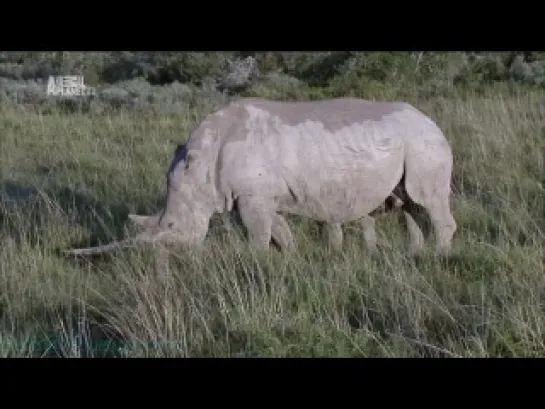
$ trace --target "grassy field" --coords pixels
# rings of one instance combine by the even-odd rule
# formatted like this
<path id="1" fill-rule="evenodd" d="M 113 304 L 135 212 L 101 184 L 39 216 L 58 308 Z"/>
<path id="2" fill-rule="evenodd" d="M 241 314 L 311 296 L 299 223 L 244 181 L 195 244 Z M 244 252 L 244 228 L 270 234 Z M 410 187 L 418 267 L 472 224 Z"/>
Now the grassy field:
<path id="1" fill-rule="evenodd" d="M 1 108 L 0 144 L 0 356 L 98 356 L 145 357 L 168 356 L 293 357 L 423 357 L 543 356 L 545 349 L 545 165 L 545 95 L 541 92 L 509 93 L 493 89 L 487 95 L 410 101 L 436 120 L 450 140 L 455 156 L 452 205 L 458 226 L 452 256 L 445 260 L 430 252 L 415 260 L 406 256 L 407 238 L 400 214 L 383 215 L 377 221 L 380 249 L 378 257 L 370 257 L 362 243 L 362 235 L 356 224 L 346 226 L 346 241 L 342 254 L 329 254 L 319 242 L 319 225 L 306 219 L 289 218 L 301 251 L 288 257 L 272 249 L 269 254 L 254 255 L 247 249 L 243 230 L 231 234 L 217 219 L 213 219 L 205 253 L 201 258 L 182 252 L 172 253 L 168 264 L 158 262 L 152 250 L 128 250 L 94 260 L 74 260 L 60 255 L 59 249 L 110 241 L 135 231 L 126 220 L 128 212 L 151 213 L 159 208 L 165 192 L 164 175 L 177 144 L 185 141 L 190 130 L 204 116 L 223 102 L 202 100 L 182 115 L 119 113 L 107 115 L 42 115 L 12 104 Z"/>

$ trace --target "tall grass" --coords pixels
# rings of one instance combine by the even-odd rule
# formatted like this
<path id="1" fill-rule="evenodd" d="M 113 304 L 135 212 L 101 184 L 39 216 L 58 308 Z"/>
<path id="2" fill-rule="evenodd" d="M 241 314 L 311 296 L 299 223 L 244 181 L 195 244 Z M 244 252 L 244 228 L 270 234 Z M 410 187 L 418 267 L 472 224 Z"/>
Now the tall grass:
<path id="1" fill-rule="evenodd" d="M 127 113 L 96 115 L 44 115 L 11 105 L 2 106 L 0 167 L 0 356 L 282 356 L 444 356 L 448 357 L 541 356 L 545 350 L 545 270 L 544 266 L 545 212 L 544 128 L 543 93 L 518 93 L 493 91 L 481 96 L 411 101 L 438 121 L 452 145 L 455 157 L 452 206 L 458 226 L 452 255 L 448 259 L 438 258 L 430 251 L 416 260 L 407 256 L 407 234 L 398 214 L 385 215 L 376 220 L 381 252 L 372 258 L 362 245 L 362 235 L 356 224 L 347 226 L 343 253 L 327 253 L 318 239 L 318 227 L 312 221 L 290 217 L 300 251 L 288 257 L 272 250 L 267 254 L 253 254 L 247 247 L 243 229 L 233 233 L 213 219 L 205 253 L 199 256 L 182 251 L 172 253 L 166 263 L 151 249 L 127 250 L 95 260 L 79 261 L 61 256 L 58 249 L 104 242 L 130 234 L 127 212 L 155 213 L 164 195 L 164 174 L 177 143 L 184 142 L 195 123 L 216 106 L 208 101 L 197 102 L 191 112 L 181 116 L 142 115 Z"/>

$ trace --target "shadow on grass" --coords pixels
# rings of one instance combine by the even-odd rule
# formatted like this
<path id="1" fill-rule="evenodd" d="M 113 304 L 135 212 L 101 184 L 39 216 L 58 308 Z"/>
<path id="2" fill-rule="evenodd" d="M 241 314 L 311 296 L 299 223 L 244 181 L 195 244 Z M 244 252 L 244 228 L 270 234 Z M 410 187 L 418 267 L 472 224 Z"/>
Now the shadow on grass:
<path id="1" fill-rule="evenodd" d="M 130 209 L 126 203 L 134 203 L 137 207 L 136 212 L 143 214 L 152 212 L 141 204 L 142 200 L 130 198 L 117 198 L 115 202 L 104 203 L 87 194 L 79 192 L 67 187 L 53 185 L 41 190 L 31 186 L 22 185 L 12 181 L 0 181 L 0 229 L 7 232 L 12 237 L 19 238 L 24 234 L 26 240 L 33 244 L 37 242 L 40 232 L 48 222 L 51 223 L 51 209 L 56 208 L 69 217 L 71 224 L 78 224 L 90 232 L 89 239 L 79 243 L 75 243 L 70 247 L 93 246 L 124 238 Z M 159 208 L 160 203 L 158 201 L 155 207 Z"/>
<path id="2" fill-rule="evenodd" d="M 3 314 L 0 318 L 0 327 L 3 333 L 1 349 L 3 356 L 56 357 L 119 357 L 121 348 L 127 344 L 122 335 L 111 326 L 101 314 L 82 307 L 79 303 L 75 302 L 69 305 L 63 304 L 36 306 L 27 311 L 27 318 L 32 317 L 31 321 L 20 323 L 12 321 L 11 316 L 5 312 L 5 305 L 0 305 Z M 25 333 L 25 329 L 32 329 Z"/>
<path id="3" fill-rule="evenodd" d="M 121 356 L 120 351 L 126 342 L 121 334 L 113 328 L 102 315 L 83 309 L 77 305 L 59 306 L 54 310 L 42 311 L 44 321 L 47 329 L 44 335 L 43 342 L 37 346 L 42 347 L 35 352 L 45 357 L 117 357 Z M 61 321 L 64 328 L 58 326 Z"/>

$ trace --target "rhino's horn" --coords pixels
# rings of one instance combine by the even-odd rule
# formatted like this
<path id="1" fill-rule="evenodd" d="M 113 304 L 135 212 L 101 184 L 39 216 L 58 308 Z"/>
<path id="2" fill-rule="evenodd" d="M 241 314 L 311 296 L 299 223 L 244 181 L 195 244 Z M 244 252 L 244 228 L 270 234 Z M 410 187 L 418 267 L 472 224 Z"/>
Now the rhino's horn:
<path id="1" fill-rule="evenodd" d="M 158 223 L 159 219 L 159 215 L 158 214 L 150 216 L 131 214 L 129 214 L 128 217 L 133 223 L 141 227 L 142 227 L 146 228 Z"/>
<path id="2" fill-rule="evenodd" d="M 148 234 L 140 234 L 133 238 L 117 241 L 112 243 L 100 246 L 93 247 L 64 250 L 64 254 L 77 255 L 92 255 L 106 253 L 127 248 L 134 247 L 138 244 L 149 240 Z"/>

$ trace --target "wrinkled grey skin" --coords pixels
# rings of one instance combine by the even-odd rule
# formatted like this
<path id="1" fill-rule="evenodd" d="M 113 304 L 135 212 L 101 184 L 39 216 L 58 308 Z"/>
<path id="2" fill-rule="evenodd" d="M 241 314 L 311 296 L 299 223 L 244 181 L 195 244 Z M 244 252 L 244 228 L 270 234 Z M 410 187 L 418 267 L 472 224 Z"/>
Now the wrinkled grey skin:
<path id="1" fill-rule="evenodd" d="M 442 132 L 433 121 L 409 104 L 369 101 L 347 98 L 307 102 L 282 102 L 245 97 L 206 117 L 188 139 L 184 154 L 176 155 L 167 174 L 167 198 L 164 210 L 152 216 L 130 215 L 131 220 L 145 228 L 135 238 L 96 248 L 70 250 L 74 254 L 95 253 L 140 243 L 166 242 L 198 246 L 203 243 L 212 214 L 232 211 L 235 200 L 251 246 L 261 249 L 268 248 L 272 237 L 285 251 L 296 249 L 293 236 L 282 213 L 299 215 L 325 223 L 325 235 L 336 248 L 342 244 L 341 224 L 360 220 L 368 248 L 376 248 L 373 214 L 388 198 L 397 198 L 407 221 L 411 252 L 422 250 L 424 240 L 422 232 L 414 220 L 411 206 L 405 206 L 406 202 L 416 203 L 425 208 L 431 217 L 439 250 L 447 253 L 457 226 L 449 208 L 450 184 L 453 161 L 451 150 Z"/>
<path id="2" fill-rule="evenodd" d="M 375 220 L 373 216 L 386 213 L 395 208 L 401 208 L 403 201 L 392 192 L 384 203 L 370 214 L 363 217 L 359 222 L 362 229 L 365 243 L 368 250 L 372 252 L 377 252 L 377 244 L 375 228 Z M 322 235 L 323 240 L 326 246 L 334 250 L 340 250 L 342 247 L 343 237 L 342 226 L 338 223 L 330 223 L 326 222 L 323 226 Z M 162 210 L 153 215 L 148 216 L 129 214 L 129 219 L 137 226 L 145 229 L 151 227 L 159 221 Z M 177 145 L 173 159 L 169 168 L 169 172 L 181 161 L 185 160 L 187 153 L 187 148 L 185 144 Z M 229 221 L 224 218 L 224 224 L 229 225 Z"/>

